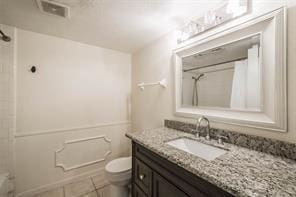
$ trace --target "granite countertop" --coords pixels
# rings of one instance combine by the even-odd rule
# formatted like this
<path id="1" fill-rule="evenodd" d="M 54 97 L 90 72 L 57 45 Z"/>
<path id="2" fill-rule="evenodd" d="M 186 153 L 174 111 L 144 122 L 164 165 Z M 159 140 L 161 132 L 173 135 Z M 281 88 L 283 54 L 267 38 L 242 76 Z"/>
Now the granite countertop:
<path id="1" fill-rule="evenodd" d="M 194 174 L 215 185 L 236 196 L 250 197 L 265 196 L 276 196 L 281 197 L 290 196 L 288 197 L 296 196 L 296 162 L 292 160 L 279 157 L 256 151 L 231 144 L 218 145 L 215 140 L 207 141 L 202 137 L 200 138 L 195 138 L 192 134 L 164 127 L 155 129 L 147 130 L 140 132 L 128 133 L 125 135 L 134 141 Z M 165 142 L 182 137 L 187 137 L 201 142 L 208 143 L 228 149 L 227 153 L 218 157 L 214 160 L 208 161 L 165 144 Z"/>

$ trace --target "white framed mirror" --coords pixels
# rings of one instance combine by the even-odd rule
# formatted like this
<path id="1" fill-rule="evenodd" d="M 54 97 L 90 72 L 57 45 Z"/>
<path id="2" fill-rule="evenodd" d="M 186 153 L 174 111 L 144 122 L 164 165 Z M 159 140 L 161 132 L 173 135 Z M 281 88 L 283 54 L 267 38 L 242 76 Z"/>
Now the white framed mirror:
<path id="1" fill-rule="evenodd" d="M 238 25 L 233 28 L 228 29 L 191 44 L 174 50 L 175 62 L 175 111 L 177 116 L 189 117 L 208 116 L 214 121 L 245 126 L 285 132 L 287 128 L 286 74 L 286 8 L 281 8 L 267 14 Z"/>

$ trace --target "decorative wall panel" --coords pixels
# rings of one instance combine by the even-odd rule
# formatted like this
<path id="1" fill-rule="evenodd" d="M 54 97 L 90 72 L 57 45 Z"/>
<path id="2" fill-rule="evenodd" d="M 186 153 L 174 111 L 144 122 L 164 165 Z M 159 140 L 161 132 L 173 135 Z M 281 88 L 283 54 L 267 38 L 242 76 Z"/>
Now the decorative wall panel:
<path id="1" fill-rule="evenodd" d="M 55 155 L 55 163 L 56 167 L 61 167 L 65 171 L 67 171 L 98 163 L 106 160 L 107 156 L 111 153 L 111 140 L 107 138 L 104 134 L 100 136 L 98 136 L 73 140 L 69 140 L 64 142 L 62 148 L 56 150 Z"/>

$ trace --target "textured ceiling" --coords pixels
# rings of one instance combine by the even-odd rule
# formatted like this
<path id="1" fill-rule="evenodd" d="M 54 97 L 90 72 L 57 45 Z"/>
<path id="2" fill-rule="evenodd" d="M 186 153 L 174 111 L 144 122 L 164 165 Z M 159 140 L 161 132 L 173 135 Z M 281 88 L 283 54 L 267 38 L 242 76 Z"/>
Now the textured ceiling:
<path id="1" fill-rule="evenodd" d="M 132 52 L 142 47 L 169 32 L 192 17 L 200 16 L 207 10 L 216 7 L 224 0 L 53 0 L 67 5 L 71 8 L 71 20 L 45 14 L 40 11 L 35 0 L 0 0 L 0 23 L 11 25 L 24 29 L 69 39 L 93 45 L 128 52 Z"/>

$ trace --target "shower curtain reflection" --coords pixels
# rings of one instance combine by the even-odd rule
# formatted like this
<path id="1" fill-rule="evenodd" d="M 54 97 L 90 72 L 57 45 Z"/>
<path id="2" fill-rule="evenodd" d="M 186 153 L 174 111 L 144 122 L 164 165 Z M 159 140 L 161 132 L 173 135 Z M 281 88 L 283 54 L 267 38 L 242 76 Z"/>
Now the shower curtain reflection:
<path id="1" fill-rule="evenodd" d="M 260 75 L 259 60 L 259 48 L 257 44 L 251 47 L 253 48 L 248 49 L 248 59 L 241 61 L 236 61 L 235 66 L 232 86 L 231 99 L 230 105 L 231 109 L 246 110 L 244 109 L 253 110 L 260 110 L 260 80 L 259 73 Z"/>

